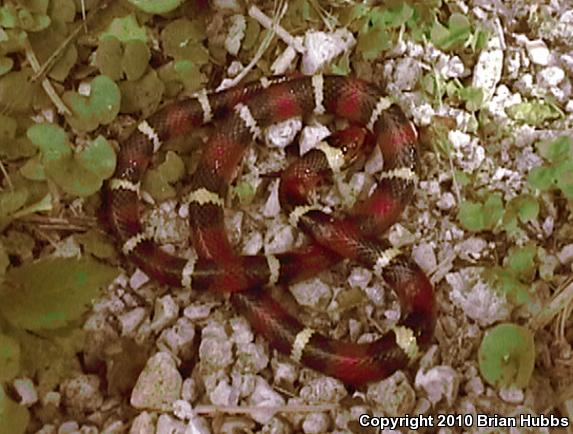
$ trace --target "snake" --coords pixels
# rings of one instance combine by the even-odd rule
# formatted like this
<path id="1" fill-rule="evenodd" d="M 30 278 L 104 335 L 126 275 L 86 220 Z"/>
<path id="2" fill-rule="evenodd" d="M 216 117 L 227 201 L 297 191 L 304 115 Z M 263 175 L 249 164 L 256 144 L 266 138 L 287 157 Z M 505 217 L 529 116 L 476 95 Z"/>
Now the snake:
<path id="1" fill-rule="evenodd" d="M 141 122 L 119 147 L 115 174 L 107 181 L 102 200 L 106 225 L 121 246 L 122 253 L 151 278 L 168 286 L 209 290 L 228 294 L 231 304 L 272 347 L 299 363 L 354 387 L 385 378 L 412 363 L 432 340 L 436 318 L 433 286 L 423 270 L 406 254 L 380 237 L 399 217 L 412 198 L 419 176 L 420 165 L 418 132 L 401 108 L 376 85 L 355 76 L 317 75 L 267 78 L 215 92 L 202 91 L 164 106 Z M 347 121 L 350 127 L 332 134 L 336 140 L 321 143 L 282 173 L 279 194 L 281 206 L 288 214 L 289 222 L 307 235 L 308 243 L 287 252 L 275 254 L 239 255 L 229 239 L 224 224 L 225 200 L 246 150 L 271 125 L 295 117 L 331 115 Z M 342 260 L 348 260 L 370 270 L 395 292 L 401 308 L 400 320 L 379 338 L 370 342 L 360 343 L 333 339 L 303 324 L 271 294 L 270 288 L 304 280 L 330 268 Z M 166 252 L 145 232 L 141 217 L 140 188 L 143 176 L 164 142 L 181 137 L 209 123 L 216 126 L 202 148 L 196 170 L 191 176 L 181 200 L 183 208 L 188 215 L 193 253 L 183 257 Z M 310 202 L 310 192 L 328 174 L 337 174 L 347 165 L 348 155 L 362 152 L 351 139 L 356 136 L 378 147 L 383 157 L 384 169 L 367 197 L 359 199 L 347 212 L 331 212 Z"/>

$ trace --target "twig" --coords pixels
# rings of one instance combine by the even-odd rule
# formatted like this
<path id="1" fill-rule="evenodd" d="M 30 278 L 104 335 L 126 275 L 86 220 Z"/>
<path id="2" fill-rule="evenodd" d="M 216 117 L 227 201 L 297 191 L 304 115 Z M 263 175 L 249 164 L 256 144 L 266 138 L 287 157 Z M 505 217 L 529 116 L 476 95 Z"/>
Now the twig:
<path id="1" fill-rule="evenodd" d="M 272 20 L 259 9 L 253 5 L 249 9 L 249 16 L 258 21 L 262 26 L 275 32 L 277 36 L 294 49 L 301 54 L 304 54 L 306 51 L 300 39 L 294 37 L 279 24 L 276 20 Z"/>
<path id="2" fill-rule="evenodd" d="M 230 80 L 224 80 L 216 90 L 219 91 L 236 86 L 248 73 L 255 66 L 269 46 L 276 32 L 276 27 L 273 25 L 271 31 L 267 34 L 250 62 L 237 76 Z M 277 25 L 284 15 L 288 7 L 288 3 L 281 3 L 278 8 L 277 12 L 274 16 L 273 20 Z M 267 19 L 271 20 L 253 5 L 250 9 L 254 8 Z"/>
<path id="3" fill-rule="evenodd" d="M 532 318 L 529 324 L 534 331 L 544 327 L 550 322 L 552 321 L 555 316 L 573 301 L 573 282 L 572 282 L 551 300 L 549 304 L 542 309 L 536 316 Z"/>
<path id="4" fill-rule="evenodd" d="M 47 77 L 42 80 L 42 86 L 50 99 L 57 108 L 58 112 L 63 113 L 69 115 L 71 114 L 70 110 L 69 110 L 60 98 Z M 32 68 L 36 72 L 40 69 L 40 65 L 29 41 L 27 36 L 24 41 L 24 46 L 26 54 L 26 57 Z"/>
<path id="5" fill-rule="evenodd" d="M 250 414 L 254 412 L 266 411 L 276 413 L 302 413 L 323 412 L 336 410 L 338 407 L 333 404 L 326 404 L 324 405 L 298 405 L 276 406 L 228 406 L 206 405 L 200 405 L 194 408 L 194 412 L 197 414 L 215 414 L 219 413 L 236 414 Z"/>
<path id="6" fill-rule="evenodd" d="M 14 187 L 10 177 L 7 171 L 4 164 L 1 159 L 0 162 L 0 170 L 4 176 L 4 177 L 6 180 L 10 191 L 14 191 Z"/>
<path id="7" fill-rule="evenodd" d="M 36 81 L 40 78 L 42 78 L 46 75 L 68 46 L 76 37 L 83 28 L 87 33 L 87 25 L 96 15 L 98 11 L 107 5 L 107 0 L 102 2 L 86 16 L 84 3 L 82 0 L 82 12 L 83 22 L 78 25 L 74 29 L 70 34 L 58 47 L 35 73 L 31 79 L 32 82 Z"/>

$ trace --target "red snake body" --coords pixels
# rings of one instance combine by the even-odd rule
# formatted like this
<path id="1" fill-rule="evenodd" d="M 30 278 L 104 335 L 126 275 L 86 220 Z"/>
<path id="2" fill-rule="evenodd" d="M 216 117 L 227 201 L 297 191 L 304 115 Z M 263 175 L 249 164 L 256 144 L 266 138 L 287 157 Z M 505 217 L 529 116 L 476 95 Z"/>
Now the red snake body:
<path id="1" fill-rule="evenodd" d="M 268 340 L 273 347 L 305 365 L 354 385 L 382 378 L 405 366 L 432 337 L 435 320 L 433 288 L 426 276 L 413 261 L 379 239 L 379 235 L 396 220 L 410 200 L 418 175 L 417 132 L 398 106 L 394 105 L 372 84 L 350 77 L 316 75 L 249 84 L 209 95 L 205 93 L 168 105 L 138 125 L 137 130 L 121 145 L 115 175 L 109 183 L 104 198 L 107 222 L 123 246 L 124 254 L 150 276 L 167 285 L 202 288 L 231 293 L 231 302 L 249 321 L 254 329 Z M 318 173 L 340 170 L 342 149 L 328 146 L 309 152 L 298 166 L 283 174 L 280 190 L 281 203 L 290 213 L 290 221 L 309 236 L 311 243 L 297 250 L 276 255 L 239 256 L 227 238 L 223 220 L 223 200 L 247 146 L 261 135 L 261 128 L 292 117 L 312 114 L 330 113 L 366 128 L 384 157 L 384 171 L 374 191 L 364 200 L 357 203 L 347 216 L 337 217 L 308 205 L 306 180 L 313 185 L 320 177 Z M 303 326 L 263 289 L 265 285 L 286 284 L 312 276 L 346 258 L 370 269 L 388 283 L 398 295 L 402 310 L 401 322 L 375 342 L 363 344 L 336 341 Z M 217 120 L 216 129 L 207 142 L 184 202 L 188 209 L 193 244 L 197 257 L 183 258 L 166 253 L 144 234 L 139 212 L 139 184 L 155 152 L 165 140 L 183 135 L 213 119 Z"/>

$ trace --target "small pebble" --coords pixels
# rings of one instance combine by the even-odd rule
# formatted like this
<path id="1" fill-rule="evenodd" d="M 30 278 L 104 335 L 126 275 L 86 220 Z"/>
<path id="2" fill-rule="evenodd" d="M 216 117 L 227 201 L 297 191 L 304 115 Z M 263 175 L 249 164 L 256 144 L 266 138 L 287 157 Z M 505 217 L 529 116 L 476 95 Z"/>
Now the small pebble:
<path id="1" fill-rule="evenodd" d="M 155 434 L 155 427 L 150 414 L 144 411 L 134 418 L 130 429 L 129 434 Z"/>
<path id="2" fill-rule="evenodd" d="M 132 391 L 130 402 L 133 407 L 140 409 L 146 409 L 162 411 L 170 411 L 172 407 L 172 403 L 180 397 L 182 378 L 175 364 L 173 357 L 167 352 L 158 352 L 149 359 L 145 367 L 141 373 Z"/>
<path id="3" fill-rule="evenodd" d="M 420 369 L 416 375 L 415 382 L 416 388 L 423 389 L 426 393 L 428 398 L 434 405 L 444 399 L 450 407 L 457 397 L 460 379 L 458 374 L 454 369 L 449 366 L 442 365 L 431 368 L 425 372 Z"/>
<path id="4" fill-rule="evenodd" d="M 538 39 L 536 40 L 528 40 L 525 44 L 529 57 L 533 63 L 544 66 L 548 65 L 550 57 L 550 52 L 547 46 L 543 40 Z"/>

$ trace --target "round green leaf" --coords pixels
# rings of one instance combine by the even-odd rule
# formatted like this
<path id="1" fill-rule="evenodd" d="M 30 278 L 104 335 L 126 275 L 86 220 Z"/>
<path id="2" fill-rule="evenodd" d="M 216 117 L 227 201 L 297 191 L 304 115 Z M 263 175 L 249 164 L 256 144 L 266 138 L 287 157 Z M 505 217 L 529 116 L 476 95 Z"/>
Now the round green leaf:
<path id="1" fill-rule="evenodd" d="M 17 341 L 9 336 L 0 333 L 0 383 L 10 380 L 19 374 L 20 370 L 20 347 Z"/>
<path id="2" fill-rule="evenodd" d="M 30 418 L 28 410 L 24 407 L 18 404 L 9 398 L 4 391 L 3 387 L 0 384 L 0 434 L 22 434 L 26 431 Z"/>
<path id="3" fill-rule="evenodd" d="M 101 39 L 109 36 L 113 36 L 122 42 L 126 42 L 132 40 L 139 40 L 143 42 L 147 42 L 147 36 L 146 29 L 139 25 L 134 15 L 132 14 L 119 18 L 115 18 L 106 30 L 100 36 Z"/>
<path id="4" fill-rule="evenodd" d="M 506 323 L 495 326 L 487 332 L 480 346 L 478 356 L 480 373 L 489 384 L 499 387 L 512 387 L 523 388 L 528 384 L 534 368 L 535 356 L 534 338 L 529 330 L 521 326 L 510 323 Z"/>
<path id="5" fill-rule="evenodd" d="M 536 167 L 530 170 L 528 177 L 528 181 L 531 187 L 544 191 L 549 189 L 555 181 L 555 169 L 552 167 Z"/>
<path id="6" fill-rule="evenodd" d="M 3 301 L 0 305 L 0 312 L 13 326 L 29 330 L 55 329 L 66 326 L 73 322 L 78 321 L 89 308 L 92 300 L 97 296 L 101 288 L 109 284 L 117 274 L 117 270 L 90 258 L 75 259 L 69 258 L 55 258 L 25 264 L 20 267 L 9 270 L 6 274 L 5 282 L 0 289 L 0 297 Z"/>
<path id="7" fill-rule="evenodd" d="M 128 0 L 131 4 L 143 11 L 152 14 L 163 14 L 171 11 L 175 9 L 181 5 L 185 0 Z"/>

